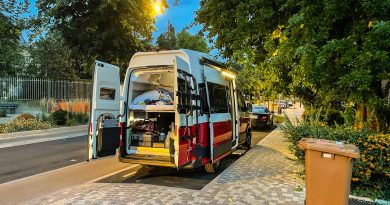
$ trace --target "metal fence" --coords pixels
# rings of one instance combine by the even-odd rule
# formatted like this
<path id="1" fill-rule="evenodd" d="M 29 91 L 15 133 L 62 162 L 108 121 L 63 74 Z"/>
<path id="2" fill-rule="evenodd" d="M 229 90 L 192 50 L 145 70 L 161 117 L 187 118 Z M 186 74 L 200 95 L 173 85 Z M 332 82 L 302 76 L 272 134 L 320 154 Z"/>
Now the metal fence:
<path id="1" fill-rule="evenodd" d="M 29 78 L 24 78 L 0 77 L 0 100 L 39 100 L 43 98 L 51 98 L 59 100 L 78 99 L 91 99 L 91 81 L 75 81 L 57 80 L 51 79 Z"/>

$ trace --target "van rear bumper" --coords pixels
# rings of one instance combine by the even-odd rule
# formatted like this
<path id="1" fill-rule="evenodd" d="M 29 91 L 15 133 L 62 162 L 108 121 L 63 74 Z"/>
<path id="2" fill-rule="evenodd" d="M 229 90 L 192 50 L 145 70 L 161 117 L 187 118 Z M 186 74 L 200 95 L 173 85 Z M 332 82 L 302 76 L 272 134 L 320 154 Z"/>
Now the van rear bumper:
<path id="1" fill-rule="evenodd" d="M 128 163 L 146 165 L 152 166 L 167 167 L 176 168 L 176 165 L 173 163 L 171 163 L 170 158 L 165 156 L 148 155 L 132 154 L 131 155 L 127 155 L 123 157 L 124 156 L 119 156 L 119 161 L 124 163 Z"/>

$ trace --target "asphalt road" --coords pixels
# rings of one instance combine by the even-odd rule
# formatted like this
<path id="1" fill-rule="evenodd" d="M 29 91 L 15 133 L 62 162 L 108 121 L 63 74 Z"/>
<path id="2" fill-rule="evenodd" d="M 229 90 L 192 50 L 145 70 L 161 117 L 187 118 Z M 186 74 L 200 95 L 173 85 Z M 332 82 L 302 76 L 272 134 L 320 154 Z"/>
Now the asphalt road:
<path id="1" fill-rule="evenodd" d="M 71 165 L 77 163 L 82 162 L 86 160 L 86 144 L 87 136 L 77 137 L 64 139 L 31 144 L 12 147 L 4 148 L 0 148 L 0 184 L 22 178 L 48 171 Z"/>

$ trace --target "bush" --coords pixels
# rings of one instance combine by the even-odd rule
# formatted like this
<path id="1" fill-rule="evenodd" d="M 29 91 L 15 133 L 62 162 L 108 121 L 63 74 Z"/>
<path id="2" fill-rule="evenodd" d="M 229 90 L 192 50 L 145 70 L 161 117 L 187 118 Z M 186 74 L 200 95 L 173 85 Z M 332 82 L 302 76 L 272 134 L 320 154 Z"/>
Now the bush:
<path id="1" fill-rule="evenodd" d="M 0 117 L 7 117 L 6 110 L 0 109 Z"/>
<path id="2" fill-rule="evenodd" d="M 282 116 L 274 116 L 273 120 L 274 122 L 275 123 L 279 123 L 277 124 L 282 123 L 284 122 L 284 117 Z"/>
<path id="3" fill-rule="evenodd" d="M 45 122 L 50 121 L 50 120 L 49 116 L 45 113 L 43 113 L 43 112 L 38 114 L 37 113 L 36 118 L 41 120 Z"/>
<path id="4" fill-rule="evenodd" d="M 299 163 L 304 164 L 304 152 L 298 148 L 298 141 L 305 137 L 318 138 L 332 140 L 342 141 L 356 145 L 360 149 L 361 158 L 354 160 L 355 164 L 353 168 L 352 183 L 352 193 L 361 196 L 373 198 L 382 198 L 389 199 L 390 193 L 390 167 L 389 163 L 390 159 L 390 153 L 389 149 L 390 141 L 390 135 L 376 134 L 365 128 L 359 129 L 355 129 L 351 126 L 339 126 L 331 127 L 320 121 L 318 116 L 314 116 L 298 123 L 296 126 L 292 125 L 288 118 L 285 119 L 286 123 L 282 128 L 285 134 L 285 138 L 290 144 L 289 150 L 296 156 Z"/>
<path id="5" fill-rule="evenodd" d="M 89 120 L 89 115 L 86 113 L 79 113 L 77 114 L 73 114 L 73 117 L 77 123 L 82 124 L 87 124 Z"/>
<path id="6" fill-rule="evenodd" d="M 344 124 L 344 119 L 342 114 L 343 113 L 339 111 L 334 109 L 332 109 L 327 111 L 324 117 L 326 119 L 324 119 L 327 124 L 327 125 L 332 126 L 336 125 L 336 124 L 340 125 Z"/>
<path id="7" fill-rule="evenodd" d="M 50 119 L 57 125 L 67 125 L 69 117 L 69 115 L 70 113 L 64 110 L 58 110 L 56 111 L 50 115 Z"/>
<path id="8" fill-rule="evenodd" d="M 17 118 L 12 121 L 12 122 L 5 124 L 0 124 L 0 133 L 7 133 L 23 131 L 35 130 L 46 129 L 54 127 L 54 125 L 53 124 L 49 122 L 45 122 L 39 119 L 31 118 L 29 119 Z"/>
<path id="9" fill-rule="evenodd" d="M 336 109 L 329 109 L 315 108 L 311 107 L 309 108 L 305 108 L 305 110 L 303 116 L 305 118 L 311 118 L 319 120 L 326 123 L 327 125 L 332 126 L 345 124 L 343 123 L 345 122 L 344 115 L 345 117 L 344 112 Z"/>
<path id="10" fill-rule="evenodd" d="M 21 120 L 25 120 L 34 119 L 36 118 L 32 115 L 28 113 L 23 113 L 25 114 L 22 114 L 16 117 L 16 119 Z"/>
<path id="11" fill-rule="evenodd" d="M 50 119 L 57 125 L 65 125 L 69 126 L 85 124 L 89 122 L 88 121 L 89 118 L 87 113 L 71 113 L 64 110 L 58 110 L 51 114 Z"/>

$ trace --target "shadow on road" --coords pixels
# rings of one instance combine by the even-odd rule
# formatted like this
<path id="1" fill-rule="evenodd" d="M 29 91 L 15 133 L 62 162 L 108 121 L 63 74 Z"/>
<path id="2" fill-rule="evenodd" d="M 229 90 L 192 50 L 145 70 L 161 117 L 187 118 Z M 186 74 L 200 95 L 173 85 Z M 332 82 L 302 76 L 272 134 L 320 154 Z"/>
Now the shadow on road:
<path id="1" fill-rule="evenodd" d="M 204 187 L 237 160 L 241 155 L 245 154 L 245 150 L 237 150 L 232 154 L 221 160 L 220 166 L 218 172 L 213 174 L 206 173 L 203 168 L 178 170 L 173 168 L 143 166 L 137 170 L 127 170 L 97 181 L 99 183 L 135 183 L 150 184 L 164 186 L 183 188 L 196 190 L 200 190 Z M 253 130 L 252 139 L 252 148 L 261 140 L 276 128 L 275 126 L 268 130 Z"/>
<path id="2" fill-rule="evenodd" d="M 151 184 L 155 185 L 191 189 L 200 190 L 210 182 L 238 159 L 241 156 L 237 154 L 233 154 L 221 160 L 220 167 L 217 173 L 212 174 L 204 172 L 204 169 L 190 169 L 178 170 L 173 168 L 157 167 L 144 166 L 138 170 L 132 176 L 126 176 L 130 173 L 128 170 L 106 178 L 99 180 L 98 183 L 134 183 Z"/>

